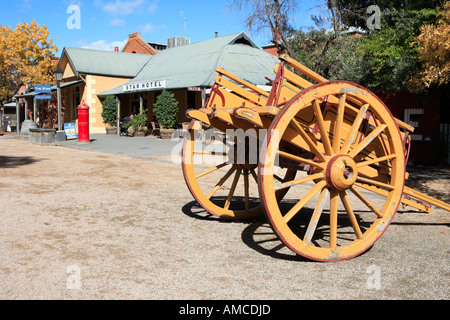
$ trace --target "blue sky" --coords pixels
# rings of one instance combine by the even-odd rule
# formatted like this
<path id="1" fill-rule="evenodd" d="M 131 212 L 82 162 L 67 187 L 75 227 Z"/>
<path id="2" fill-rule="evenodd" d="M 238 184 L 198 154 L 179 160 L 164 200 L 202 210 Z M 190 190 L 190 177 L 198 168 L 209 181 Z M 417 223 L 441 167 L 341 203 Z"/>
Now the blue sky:
<path id="1" fill-rule="evenodd" d="M 213 38 L 217 32 L 222 36 L 242 31 L 247 32 L 247 28 L 244 21 L 244 14 L 235 11 L 229 12 L 225 9 L 231 0 L 198 0 L 194 1 L 168 0 L 66 0 L 59 1 L 43 0 L 20 0 L 10 1 L 0 0 L 0 24 L 14 27 L 20 22 L 30 22 L 34 20 L 41 26 L 45 24 L 50 32 L 50 37 L 59 48 L 58 57 L 64 47 L 86 47 L 96 49 L 113 50 L 117 45 L 121 50 L 132 32 L 140 32 L 145 41 L 166 44 L 168 38 L 178 36 L 189 37 L 192 43 Z M 294 25 L 299 28 L 313 26 L 310 9 L 323 1 L 300 0 L 300 9 L 295 18 Z M 251 37 L 260 47 L 271 42 L 269 33 L 262 32 L 258 34 L 252 33 Z M 72 8 L 79 9 L 79 20 L 76 12 Z"/>

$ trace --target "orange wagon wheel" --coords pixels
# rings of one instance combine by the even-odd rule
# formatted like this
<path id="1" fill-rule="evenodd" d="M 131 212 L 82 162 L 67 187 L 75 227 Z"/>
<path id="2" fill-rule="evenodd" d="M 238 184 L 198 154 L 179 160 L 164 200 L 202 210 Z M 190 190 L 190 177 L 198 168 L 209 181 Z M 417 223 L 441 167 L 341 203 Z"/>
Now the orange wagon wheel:
<path id="1" fill-rule="evenodd" d="M 227 143 L 212 145 L 203 144 L 198 134 L 202 126 L 202 122 L 194 120 L 191 123 L 183 145 L 182 162 L 183 175 L 190 192 L 200 205 L 212 215 L 229 220 L 242 220 L 252 218 L 263 213 L 258 192 L 257 175 L 258 153 L 254 161 L 235 161 L 234 156 L 237 152 L 230 154 L 230 150 L 234 148 L 233 144 Z M 295 177 L 295 170 L 286 170 L 281 181 L 288 181 Z M 276 197 L 281 198 L 287 191 L 277 193 Z"/>
<path id="2" fill-rule="evenodd" d="M 394 119 L 387 108 L 373 93 L 358 85 L 342 81 L 336 81 L 319 84 L 305 90 L 292 99 L 273 121 L 265 142 L 266 149 L 259 166 L 259 189 L 261 200 L 271 227 L 282 241 L 295 252 L 312 260 L 325 261 L 344 260 L 361 254 L 371 247 L 385 231 L 395 215 L 403 193 L 405 170 L 404 150 L 400 132 Z M 278 160 L 287 159 L 310 167 L 309 171 L 293 180 L 281 183 L 274 179 L 274 166 Z M 280 203 L 274 193 L 288 186 L 291 188 L 286 200 Z"/>

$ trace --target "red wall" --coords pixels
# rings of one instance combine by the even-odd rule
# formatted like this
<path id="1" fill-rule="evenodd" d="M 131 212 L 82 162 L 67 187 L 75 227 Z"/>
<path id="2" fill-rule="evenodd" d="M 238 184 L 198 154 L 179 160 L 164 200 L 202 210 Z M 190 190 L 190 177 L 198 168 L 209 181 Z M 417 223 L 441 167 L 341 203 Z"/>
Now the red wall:
<path id="1" fill-rule="evenodd" d="M 390 94 L 377 94 L 390 110 L 394 117 L 411 124 L 416 128 L 412 136 L 411 151 L 409 159 L 410 162 L 428 164 L 432 164 L 437 162 L 436 149 L 439 145 L 437 140 L 439 131 L 440 121 L 440 97 L 436 96 L 431 98 L 425 99 L 420 96 L 408 93 L 400 92 Z"/>

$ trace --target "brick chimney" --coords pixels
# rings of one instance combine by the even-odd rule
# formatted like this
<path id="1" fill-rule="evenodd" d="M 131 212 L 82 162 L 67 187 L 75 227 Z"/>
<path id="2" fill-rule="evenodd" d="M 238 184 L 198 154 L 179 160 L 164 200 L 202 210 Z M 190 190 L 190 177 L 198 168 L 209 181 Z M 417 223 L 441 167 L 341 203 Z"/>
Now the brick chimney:
<path id="1" fill-rule="evenodd" d="M 137 32 L 129 35 L 129 39 L 137 38 L 141 38 L 141 33 L 139 32 Z"/>
<path id="2" fill-rule="evenodd" d="M 157 51 L 148 43 L 142 39 L 141 34 L 140 32 L 134 32 L 136 33 L 129 34 L 129 38 L 128 41 L 122 50 L 122 52 L 134 53 L 141 54 L 147 54 L 154 55 L 159 51 Z"/>

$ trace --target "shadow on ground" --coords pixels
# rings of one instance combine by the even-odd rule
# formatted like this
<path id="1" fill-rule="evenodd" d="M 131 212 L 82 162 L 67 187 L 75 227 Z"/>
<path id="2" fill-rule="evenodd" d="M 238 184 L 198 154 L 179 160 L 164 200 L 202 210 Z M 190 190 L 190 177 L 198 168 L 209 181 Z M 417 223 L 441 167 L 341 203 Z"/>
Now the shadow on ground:
<path id="1" fill-rule="evenodd" d="M 41 161 L 31 157 L 16 157 L 4 156 L 0 156 L 0 168 L 12 168 L 28 165 Z"/>
<path id="2" fill-rule="evenodd" d="M 450 168 L 444 168 L 427 166 L 413 165 L 408 165 L 407 170 L 406 170 L 409 174 L 409 178 L 405 182 L 405 186 L 418 191 L 442 201 L 450 204 Z M 430 188 L 428 184 L 430 182 L 432 182 L 439 186 L 439 190 L 436 188 Z"/>

